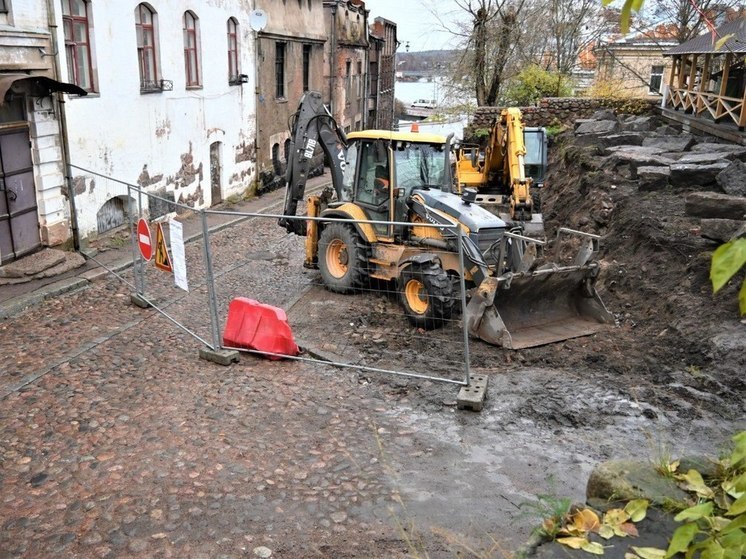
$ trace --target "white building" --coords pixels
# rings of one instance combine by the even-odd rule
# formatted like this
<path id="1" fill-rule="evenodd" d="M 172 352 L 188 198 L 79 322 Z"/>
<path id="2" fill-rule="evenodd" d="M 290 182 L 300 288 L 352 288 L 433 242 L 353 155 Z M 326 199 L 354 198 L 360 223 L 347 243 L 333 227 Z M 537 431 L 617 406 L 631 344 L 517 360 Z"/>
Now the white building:
<path id="1" fill-rule="evenodd" d="M 64 170 L 66 154 L 72 167 L 69 183 L 75 193 L 79 235 L 83 238 L 125 223 L 127 187 L 104 176 L 139 185 L 166 198 L 195 207 L 206 207 L 249 187 L 255 179 L 254 39 L 249 24 L 250 4 L 248 0 L 209 1 L 154 0 L 144 3 L 133 0 L 0 0 L 0 85 L 8 72 L 45 76 L 57 80 L 47 87 L 65 90 L 65 83 L 77 85 L 89 93 L 84 96 L 64 94 L 64 107 L 51 96 L 35 98 L 23 80 L 12 82 L 9 97 L 22 105 L 23 115 L 0 116 L 0 125 L 25 121 L 30 138 L 40 237 L 43 244 L 57 244 L 69 237 L 70 209 Z M 153 217 L 167 211 L 167 204 L 149 205 Z M 65 121 L 67 134 L 67 155 L 61 139 Z M 0 228 L 12 221 L 0 221 Z"/>

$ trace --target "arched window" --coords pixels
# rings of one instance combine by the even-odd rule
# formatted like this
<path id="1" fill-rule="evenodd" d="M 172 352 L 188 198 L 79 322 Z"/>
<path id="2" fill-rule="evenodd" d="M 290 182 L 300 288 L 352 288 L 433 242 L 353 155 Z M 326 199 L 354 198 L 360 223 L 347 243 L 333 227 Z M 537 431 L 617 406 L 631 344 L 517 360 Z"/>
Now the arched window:
<path id="1" fill-rule="evenodd" d="M 239 68 L 238 47 L 238 21 L 232 17 L 227 20 L 227 34 L 228 56 L 229 83 L 238 83 Z"/>
<path id="2" fill-rule="evenodd" d="M 137 48 L 141 91 L 149 91 L 160 90 L 160 83 L 158 69 L 158 50 L 156 20 L 157 14 L 151 7 L 143 3 L 137 6 L 135 10 L 135 18 L 137 41 Z"/>
<path id="3" fill-rule="evenodd" d="M 201 86 L 201 81 L 199 63 L 199 37 L 198 18 L 192 11 L 185 11 L 183 21 L 184 43 L 184 50 L 186 74 L 186 87 L 197 87 Z"/>
<path id="4" fill-rule="evenodd" d="M 85 0 L 62 0 L 62 15 L 69 79 L 78 86 L 87 91 L 95 91 L 94 85 L 92 53 L 90 35 L 91 20 L 90 15 L 90 3 Z"/>

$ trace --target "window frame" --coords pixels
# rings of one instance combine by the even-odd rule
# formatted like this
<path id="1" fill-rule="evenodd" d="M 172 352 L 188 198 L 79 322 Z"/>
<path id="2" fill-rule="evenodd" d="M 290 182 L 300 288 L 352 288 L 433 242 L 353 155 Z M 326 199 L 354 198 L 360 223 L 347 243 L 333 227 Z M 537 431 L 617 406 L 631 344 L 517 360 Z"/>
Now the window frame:
<path id="1" fill-rule="evenodd" d="M 659 94 L 663 81 L 663 76 L 665 72 L 665 65 L 651 65 L 650 76 L 649 89 L 649 93 L 654 94 Z M 657 77 L 657 88 L 654 88 L 654 84 L 656 80 Z M 661 70 L 658 72 L 654 71 L 658 68 Z"/>
<path id="2" fill-rule="evenodd" d="M 9 14 L 8 0 L 0 0 L 0 14 Z"/>
<path id="3" fill-rule="evenodd" d="M 304 92 L 309 91 L 310 87 L 310 71 L 312 52 L 312 45 L 308 44 L 304 44 L 302 54 L 302 68 L 303 90 Z"/>
<path id="4" fill-rule="evenodd" d="M 278 100 L 285 100 L 286 91 L 285 82 L 285 67 L 287 56 L 287 42 L 277 41 L 275 44 L 275 86 L 276 84 L 275 97 Z"/>
<path id="5" fill-rule="evenodd" d="M 135 9 L 135 23 L 137 47 L 138 63 L 140 79 L 140 87 L 141 93 L 162 91 L 159 63 L 157 17 L 157 13 L 151 6 L 146 3 L 139 3 Z M 153 74 L 152 79 L 146 79 L 149 72 L 149 67 L 146 63 L 145 57 L 149 50 L 152 57 L 152 62 Z M 150 18 L 150 23 L 143 23 L 142 18 L 142 13 L 147 13 Z M 150 47 L 145 40 L 146 33 L 150 33 Z"/>
<path id="6" fill-rule="evenodd" d="M 63 35 L 67 60 L 68 78 L 71 82 L 88 92 L 97 92 L 93 69 L 93 52 L 90 34 L 91 21 L 90 6 L 90 0 L 62 0 Z M 79 49 L 83 48 L 87 53 L 87 66 L 88 78 L 90 82 L 87 86 L 80 81 Z M 76 23 L 85 25 L 85 42 L 79 42 L 75 40 L 74 30 Z M 73 15 L 72 2 L 82 2 L 85 12 L 85 16 Z"/>
<path id="7" fill-rule="evenodd" d="M 186 88 L 202 88 L 199 49 L 199 19 L 193 11 L 185 11 L 182 19 L 183 23 L 184 52 L 185 68 L 185 82 Z M 190 46 L 190 39 L 192 39 L 192 46 Z M 192 74 L 192 69 L 194 72 L 194 77 Z"/>
<path id="8" fill-rule="evenodd" d="M 227 43 L 228 47 L 227 51 L 228 55 L 228 78 L 229 84 L 234 85 L 239 84 L 240 67 L 239 62 L 238 22 L 235 17 L 229 17 L 227 21 Z"/>

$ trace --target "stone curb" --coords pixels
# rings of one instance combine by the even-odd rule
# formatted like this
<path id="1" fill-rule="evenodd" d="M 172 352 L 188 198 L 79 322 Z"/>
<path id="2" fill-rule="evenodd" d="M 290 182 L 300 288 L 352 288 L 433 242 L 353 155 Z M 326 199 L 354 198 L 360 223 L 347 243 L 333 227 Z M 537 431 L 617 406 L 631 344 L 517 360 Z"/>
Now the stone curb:
<path id="1" fill-rule="evenodd" d="M 64 279 L 47 285 L 35 291 L 9 300 L 0 304 L 0 320 L 6 320 L 48 299 L 87 287 L 89 283 L 109 275 L 109 270 L 118 273 L 130 268 L 133 264 L 132 260 L 128 259 L 112 263 L 107 269 L 100 266 L 74 277 Z M 209 228 L 209 233 L 216 233 L 253 218 L 249 216 L 240 216 L 236 218 Z M 263 213 L 284 203 L 284 198 L 250 213 Z M 184 238 L 185 243 L 194 242 L 202 237 L 201 231 Z M 308 190 L 308 194 L 322 189 L 331 184 L 331 182 L 326 182 Z"/>

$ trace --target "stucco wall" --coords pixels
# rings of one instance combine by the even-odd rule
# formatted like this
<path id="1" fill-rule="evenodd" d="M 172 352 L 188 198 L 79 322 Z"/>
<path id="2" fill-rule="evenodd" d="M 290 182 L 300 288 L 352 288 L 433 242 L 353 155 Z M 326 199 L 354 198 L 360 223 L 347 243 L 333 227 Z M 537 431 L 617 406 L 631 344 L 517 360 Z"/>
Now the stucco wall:
<path id="1" fill-rule="evenodd" d="M 663 76 L 661 82 L 661 86 L 668 83 L 671 69 L 671 59 L 663 57 L 663 48 L 641 49 L 628 49 L 618 47 L 608 50 L 598 49 L 598 65 L 595 79 L 595 83 L 608 82 L 616 88 L 620 88 L 626 94 L 641 97 L 657 97 L 656 93 L 651 93 L 649 85 L 651 77 L 651 70 L 653 66 L 663 66 Z M 657 92 L 662 92 L 662 86 Z"/>
<path id="2" fill-rule="evenodd" d="M 173 90 L 142 94 L 140 86 L 135 28 L 135 8 L 139 3 L 131 0 L 113 2 L 93 2 L 93 39 L 95 43 L 98 91 L 85 97 L 71 97 L 67 104 L 71 163 L 101 174 L 146 187 L 149 191 L 173 194 L 175 200 L 194 207 L 210 206 L 212 201 L 210 178 L 210 143 L 221 142 L 222 166 L 221 194 L 223 198 L 250 187 L 255 177 L 254 145 L 255 127 L 254 77 L 253 66 L 254 42 L 248 19 L 250 4 L 248 0 L 201 1 L 189 5 L 199 19 L 202 88 L 186 89 L 183 44 L 183 25 L 184 3 L 178 0 L 162 0 L 157 3 L 159 62 L 160 77 L 173 83 Z M 76 197 L 81 234 L 85 236 L 97 230 L 96 213 L 110 198 L 126 195 L 126 186 L 80 171 L 75 171 L 76 190 L 83 191 Z M 239 26 L 239 71 L 248 75 L 248 84 L 228 85 L 227 28 L 228 17 L 237 18 Z M 59 40 L 63 45 L 61 16 L 58 12 Z M 62 68 L 66 73 L 65 51 L 61 48 Z"/>
<path id="3" fill-rule="evenodd" d="M 57 245 L 67 240 L 70 235 L 68 216 L 68 202 L 65 198 L 59 115 L 59 106 L 52 97 L 30 98 L 26 99 L 26 111 L 29 133 L 41 242 L 46 245 Z M 51 38 L 48 27 L 48 13 L 44 0 L 14 0 L 10 5 L 10 12 L 5 18 L 5 25 L 0 28 L 0 66 L 7 71 L 31 71 L 35 74 L 54 78 Z"/>

